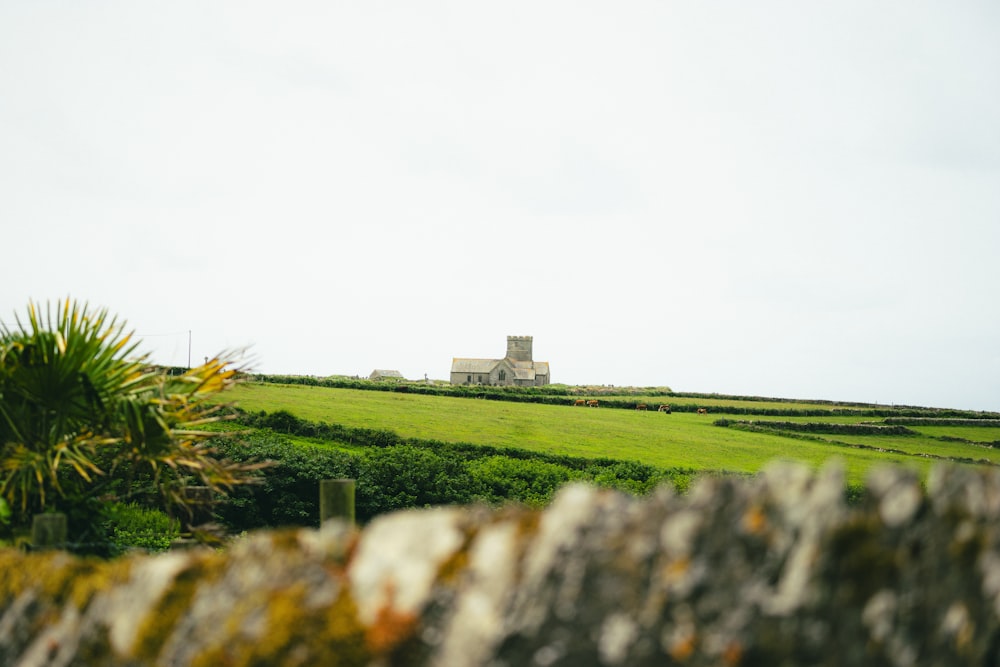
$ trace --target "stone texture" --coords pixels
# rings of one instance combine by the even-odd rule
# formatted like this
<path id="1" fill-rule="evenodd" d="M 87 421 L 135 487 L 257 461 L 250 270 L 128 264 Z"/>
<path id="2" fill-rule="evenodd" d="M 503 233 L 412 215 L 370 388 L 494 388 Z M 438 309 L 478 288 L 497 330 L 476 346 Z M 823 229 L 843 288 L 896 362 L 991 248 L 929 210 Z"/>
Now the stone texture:
<path id="1" fill-rule="evenodd" d="M 844 506 L 842 474 L 833 468 L 814 474 L 799 466 L 776 465 L 752 480 L 705 479 L 682 498 L 664 489 L 643 500 L 585 486 L 567 487 L 543 513 L 524 509 L 446 508 L 397 513 L 380 518 L 359 532 L 335 522 L 316 530 L 259 532 L 236 542 L 224 551 L 197 550 L 100 562 L 54 553 L 0 552 L 0 664 L 7 666 L 282 665 L 574 666 L 717 665 L 990 665 L 1000 663 L 1000 558 L 996 525 L 1000 514 L 1000 477 L 994 471 L 936 467 L 923 488 L 916 476 L 899 469 L 881 469 L 870 476 L 868 496 L 859 508 Z"/>

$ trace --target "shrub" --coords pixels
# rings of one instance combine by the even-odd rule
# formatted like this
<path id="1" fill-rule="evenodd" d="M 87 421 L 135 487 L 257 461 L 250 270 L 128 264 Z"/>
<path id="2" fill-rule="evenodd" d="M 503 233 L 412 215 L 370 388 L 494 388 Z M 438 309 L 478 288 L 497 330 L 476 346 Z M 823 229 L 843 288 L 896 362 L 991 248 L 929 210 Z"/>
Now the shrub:
<path id="1" fill-rule="evenodd" d="M 150 552 L 162 552 L 169 549 L 172 542 L 180 536 L 180 522 L 160 511 L 142 507 L 133 503 L 113 503 L 105 508 L 103 526 L 108 544 L 109 555 L 116 556 L 131 550 L 141 549 Z"/>
<path id="2" fill-rule="evenodd" d="M 367 450 L 360 463 L 360 471 L 357 481 L 356 513 L 359 521 L 366 521 L 379 514 L 404 508 L 467 503 L 473 501 L 472 480 L 464 462 L 456 458 L 441 456 L 431 449 L 419 448 L 408 444 Z"/>
<path id="3" fill-rule="evenodd" d="M 244 486 L 233 491 L 226 502 L 217 509 L 217 517 L 233 530 L 242 531 L 266 527 L 295 526 L 317 526 L 319 522 L 319 481 L 325 479 L 358 478 L 360 458 L 342 451 L 293 444 L 274 435 L 261 433 L 241 439 L 221 441 L 218 446 L 231 459 L 245 462 L 272 461 L 273 465 L 257 471 L 258 484 Z"/>
<path id="4" fill-rule="evenodd" d="M 539 461 L 514 459 L 503 456 L 494 456 L 469 462 L 468 468 L 474 491 L 482 500 L 492 504 L 515 501 L 539 508 L 549 503 L 558 488 L 570 481 L 586 479 L 584 474 L 561 465 Z"/>
<path id="5" fill-rule="evenodd" d="M 616 462 L 608 466 L 602 466 L 592 471 L 592 480 L 598 485 L 640 495 L 648 493 L 664 482 L 673 482 L 667 471 L 645 464 L 633 461 Z"/>

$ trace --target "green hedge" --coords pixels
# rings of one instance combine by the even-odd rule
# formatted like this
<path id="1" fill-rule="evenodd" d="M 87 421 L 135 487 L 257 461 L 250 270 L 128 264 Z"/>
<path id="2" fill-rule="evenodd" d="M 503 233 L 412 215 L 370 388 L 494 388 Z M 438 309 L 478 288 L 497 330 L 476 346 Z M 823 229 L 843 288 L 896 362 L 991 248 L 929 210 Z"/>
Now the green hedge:
<path id="1" fill-rule="evenodd" d="M 273 466 L 256 473 L 260 483 L 238 487 L 230 493 L 228 501 L 216 508 L 216 515 L 224 524 L 237 531 L 268 527 L 318 525 L 318 481 L 324 479 L 358 478 L 361 463 L 355 456 L 340 451 L 296 446 L 276 435 L 260 434 L 237 439 L 225 437 L 214 443 L 222 455 L 235 461 L 273 461 Z"/>
<path id="2" fill-rule="evenodd" d="M 984 415 L 979 418 L 968 418 L 898 417 L 888 418 L 883 421 L 888 424 L 916 426 L 962 426 L 985 427 L 993 427 L 1000 428 L 1000 417 L 993 417 Z"/>
<path id="3" fill-rule="evenodd" d="M 484 399 L 562 405 L 572 405 L 579 397 L 598 397 L 602 407 L 634 409 L 637 403 L 670 403 L 669 398 L 710 399 L 716 403 L 709 405 L 671 405 L 673 412 L 695 412 L 700 406 L 721 414 L 772 416 L 822 416 L 834 414 L 883 418 L 890 417 L 969 419 L 983 419 L 996 420 L 1000 425 L 1000 413 L 934 408 L 900 405 L 889 407 L 857 402 L 832 401 L 819 399 L 788 399 L 747 395 L 727 395 L 714 393 L 674 392 L 668 387 L 632 387 L 548 385 L 537 387 L 431 384 L 420 382 L 379 382 L 341 377 L 322 378 L 310 376 L 284 375 L 247 375 L 248 380 L 267 383 L 304 385 Z M 723 400 L 745 403 L 750 402 L 827 405 L 831 408 L 768 408 L 740 405 L 718 405 Z M 646 397 L 657 400 L 642 400 Z"/>
<path id="4" fill-rule="evenodd" d="M 253 429 L 249 435 L 223 437 L 215 444 L 223 455 L 236 461 L 269 460 L 275 464 L 259 472 L 260 484 L 236 489 L 229 500 L 217 510 L 217 517 L 234 531 L 283 526 L 316 526 L 319 521 L 319 480 L 341 478 L 356 478 L 356 518 L 362 524 L 383 513 L 406 508 L 456 504 L 487 503 L 493 505 L 514 502 L 535 506 L 545 506 L 561 486 L 572 481 L 583 481 L 636 494 L 646 494 L 664 483 L 683 493 L 697 477 L 715 473 L 678 468 L 662 469 L 639 462 L 538 453 L 521 449 L 403 438 L 388 430 L 355 428 L 300 419 L 285 411 L 248 413 L 236 411 L 236 421 Z M 874 428 L 870 425 L 790 424 L 798 430 L 846 432 L 838 428 Z M 332 444 L 291 444 L 283 435 L 312 438 Z M 718 420 L 716 424 L 758 429 L 746 423 Z M 844 490 L 850 502 L 857 501 L 858 488 Z M 903 427 L 881 427 L 883 434 Z M 338 449 L 337 444 L 350 445 L 350 450 Z"/>
<path id="5" fill-rule="evenodd" d="M 850 424 L 815 422 L 753 421 L 719 419 L 713 423 L 718 426 L 730 426 L 747 427 L 756 430 L 790 431 L 804 433 L 845 434 L 875 436 L 885 436 L 918 435 L 915 431 L 899 425 Z"/>
<path id="6" fill-rule="evenodd" d="M 234 489 L 228 502 L 217 509 L 217 518 L 235 531 L 282 526 L 316 526 L 319 520 L 318 489 L 320 479 L 356 478 L 356 518 L 363 524 L 380 514 L 404 508 L 481 502 L 496 505 L 513 501 L 537 507 L 546 504 L 561 485 L 577 479 L 632 493 L 647 493 L 662 483 L 684 492 L 698 473 L 689 469 L 661 469 L 636 462 L 542 454 L 516 449 L 400 438 L 392 432 L 313 423 L 282 413 L 242 415 L 239 420 L 258 429 L 249 435 L 220 437 L 215 444 L 222 455 L 235 461 L 270 460 L 275 464 L 258 472 L 259 484 Z M 332 446 L 291 444 L 281 434 L 304 436 L 355 445 L 353 451 L 343 451 Z"/>

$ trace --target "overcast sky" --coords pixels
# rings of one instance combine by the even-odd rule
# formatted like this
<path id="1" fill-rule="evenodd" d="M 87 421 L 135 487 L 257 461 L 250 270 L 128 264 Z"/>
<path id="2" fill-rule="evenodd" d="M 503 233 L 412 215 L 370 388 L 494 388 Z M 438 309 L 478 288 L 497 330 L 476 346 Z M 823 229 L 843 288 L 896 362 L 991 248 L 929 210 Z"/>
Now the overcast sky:
<path id="1" fill-rule="evenodd" d="M 452 357 L 502 357 L 508 335 L 533 335 L 536 360 L 550 361 L 553 381 L 573 384 L 668 385 L 675 390 L 1000 410 L 1000 4 L 994 0 L 545 2 L 73 2 L 0 0 L 0 320 L 10 322 L 29 302 L 73 297 L 121 315 L 157 362 L 180 365 L 197 362 L 228 348 L 250 345 L 258 372 L 327 375 L 394 369 L 411 378 L 448 378 Z"/>

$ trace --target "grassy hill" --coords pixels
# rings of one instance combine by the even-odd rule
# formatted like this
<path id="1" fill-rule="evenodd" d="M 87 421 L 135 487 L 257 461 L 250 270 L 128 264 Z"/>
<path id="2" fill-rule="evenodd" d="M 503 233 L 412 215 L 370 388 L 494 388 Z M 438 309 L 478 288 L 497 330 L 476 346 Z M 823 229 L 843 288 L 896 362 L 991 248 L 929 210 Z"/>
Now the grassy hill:
<path id="1" fill-rule="evenodd" d="M 893 418 L 913 412 L 877 406 L 846 405 L 723 397 L 602 395 L 601 403 L 631 405 L 638 399 L 650 404 L 651 410 L 573 407 L 569 404 L 547 404 L 417 394 L 404 391 L 376 391 L 295 384 L 247 382 L 238 386 L 226 397 L 248 412 L 285 410 L 302 419 L 360 428 L 391 430 L 401 437 L 517 448 L 549 454 L 637 461 L 658 467 L 753 473 L 775 459 L 795 460 L 817 467 L 834 458 L 842 462 L 850 482 L 860 482 L 871 467 L 887 463 L 909 466 L 925 474 L 932 462 L 944 460 L 963 465 L 1000 465 L 1000 421 L 995 414 L 964 420 L 925 418 L 903 426 L 888 427 Z M 654 408 L 661 402 L 676 406 L 673 414 L 657 413 Z M 708 408 L 708 415 L 685 410 L 696 405 Z M 768 411 L 781 412 L 781 417 L 767 415 Z"/>

